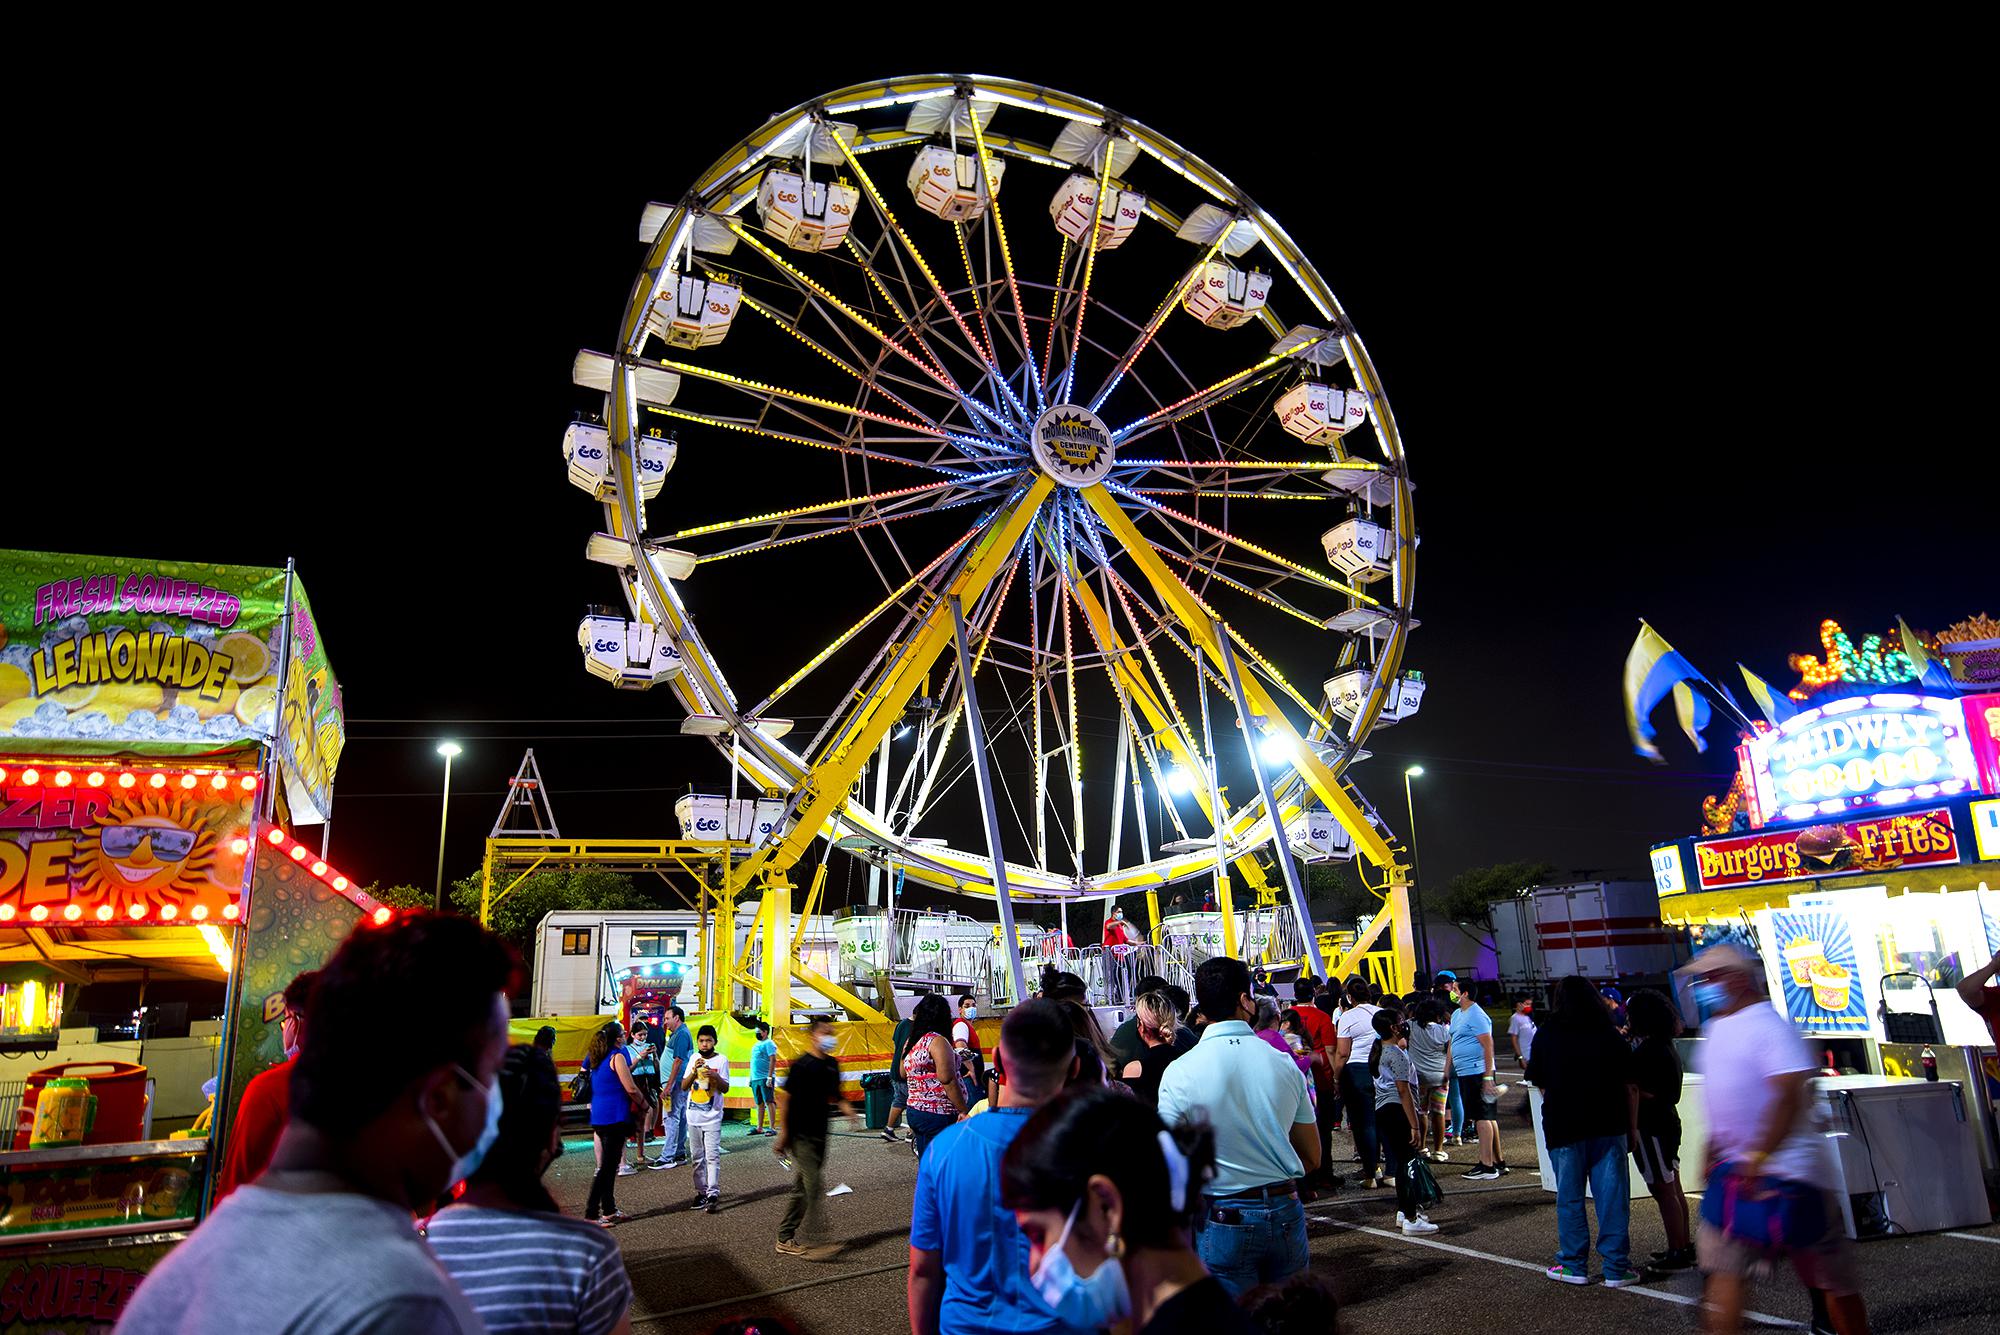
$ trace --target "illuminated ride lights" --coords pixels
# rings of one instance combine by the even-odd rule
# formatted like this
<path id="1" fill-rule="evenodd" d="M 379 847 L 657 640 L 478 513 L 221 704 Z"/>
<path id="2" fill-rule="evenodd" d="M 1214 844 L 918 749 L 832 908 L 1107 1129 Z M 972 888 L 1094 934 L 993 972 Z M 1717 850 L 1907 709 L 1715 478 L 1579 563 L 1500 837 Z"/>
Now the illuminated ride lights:
<path id="1" fill-rule="evenodd" d="M 1900 648 L 1884 648 L 1885 636 L 1867 635 L 1858 650 L 1836 620 L 1828 619 L 1821 623 L 1820 638 L 1825 657 L 1821 659 L 1806 655 L 1791 655 L 1788 664 L 1801 674 L 1802 682 L 1788 693 L 1793 700 L 1805 701 L 1824 688 L 1837 683 L 1893 685 L 1915 680 L 1919 674 L 1907 654 Z"/>
<path id="2" fill-rule="evenodd" d="M 783 821 L 742 855 L 744 882 L 791 867 L 819 836 L 880 856 L 928 887 L 985 895 L 1004 862 L 1011 895 L 1041 901 L 1212 876 L 1221 857 L 1242 868 L 1237 893 L 1282 890 L 1246 841 L 1258 826 L 1273 840 L 1312 807 L 1378 864 L 1393 854 L 1343 770 L 1371 728 L 1417 712 L 1423 676 L 1405 670 L 1416 537 L 1402 443 L 1369 356 L 1311 262 L 1239 186 L 1176 144 L 1066 93 L 1008 81 L 924 76 L 836 92 L 774 118 L 640 224 L 649 251 L 611 353 L 580 353 L 572 378 L 588 392 L 563 437 L 568 476 L 605 507 L 588 554 L 617 571 L 624 607 L 591 609 L 576 626 L 586 670 L 614 685 L 665 687 Z M 1034 782 L 990 799 L 1022 808 L 976 853 L 926 837 L 974 750 L 1042 754 Z M 1220 826 L 1229 837 L 1166 857 L 1109 834 L 1083 785 L 1108 784 L 1114 771 L 1158 787 L 1182 836 Z M 800 664 L 769 661 L 792 638 L 769 636 L 754 667 L 761 700 L 707 646 L 691 607 L 821 627 Z M 657 416 L 709 427 L 674 449 L 730 450 L 739 486 L 783 499 L 729 505 L 724 487 L 659 487 Z M 1317 545 L 1273 529 L 1262 500 L 1326 504 Z M 841 703 L 835 716 L 784 737 L 762 725 L 809 691 Z M 818 539 L 860 544 L 873 570 L 862 580 L 812 556 Z M 1341 678 L 1345 716 L 1289 684 Z M 1275 610 L 1314 629 L 1253 644 Z M 1079 734 L 1085 712 L 1118 721 L 1115 739 Z M 672 515 L 649 525 L 646 504 L 665 500 Z M 878 756 L 886 783 L 856 782 Z M 755 337 L 732 331 L 746 305 Z"/>

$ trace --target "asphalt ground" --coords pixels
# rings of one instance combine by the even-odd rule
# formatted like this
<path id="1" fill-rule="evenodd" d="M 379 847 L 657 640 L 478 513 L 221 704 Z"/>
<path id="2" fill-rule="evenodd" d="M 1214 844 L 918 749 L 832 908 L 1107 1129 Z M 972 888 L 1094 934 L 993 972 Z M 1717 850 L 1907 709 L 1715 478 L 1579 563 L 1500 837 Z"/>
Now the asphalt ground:
<path id="1" fill-rule="evenodd" d="M 900 1335 L 908 1329 L 904 1284 L 915 1161 L 907 1144 L 889 1145 L 875 1132 L 849 1132 L 834 1122 L 825 1185 L 853 1188 L 824 1202 L 829 1239 L 844 1244 L 835 1259 L 816 1263 L 773 1253 L 791 1179 L 762 1139 L 735 1122 L 725 1129 L 720 1214 L 694 1211 L 690 1170 L 643 1171 L 618 1181 L 618 1204 L 635 1218 L 615 1228 L 634 1286 L 633 1329 L 643 1335 L 708 1331 L 742 1317 L 776 1318 L 801 1335 Z M 1462 1149 L 1436 1171 L 1448 1198 L 1431 1215 L 1442 1231 L 1420 1239 L 1395 1232 L 1393 1192 L 1350 1188 L 1307 1206 L 1312 1267 L 1332 1281 L 1341 1301 L 1341 1329 L 1348 1335 L 1477 1329 L 1503 1335 L 1566 1335 L 1577 1330 L 1695 1331 L 1700 1280 L 1693 1270 L 1622 1291 L 1554 1285 L 1543 1276 L 1555 1244 L 1555 1197 L 1540 1186 L 1531 1134 L 1521 1116 L 1524 1094 L 1517 1084 L 1502 1101 L 1503 1151 L 1514 1172 L 1496 1182 L 1460 1182 Z M 1858 1258 L 1873 1329 L 1989 1335 L 2000 1327 L 2000 1226 L 1858 1243 Z M 1802 1328 L 1810 1315 L 1807 1295 L 1787 1271 L 1758 1283 L 1749 1306 L 1772 1326 Z M 581 1215 L 594 1160 L 587 1138 L 574 1138 L 548 1178 L 564 1211 Z M 1658 1212 L 1650 1199 L 1634 1198 L 1631 1231 L 1635 1258 L 1667 1245 Z M 1335 1158 L 1352 1156 L 1351 1141 L 1337 1132 Z"/>

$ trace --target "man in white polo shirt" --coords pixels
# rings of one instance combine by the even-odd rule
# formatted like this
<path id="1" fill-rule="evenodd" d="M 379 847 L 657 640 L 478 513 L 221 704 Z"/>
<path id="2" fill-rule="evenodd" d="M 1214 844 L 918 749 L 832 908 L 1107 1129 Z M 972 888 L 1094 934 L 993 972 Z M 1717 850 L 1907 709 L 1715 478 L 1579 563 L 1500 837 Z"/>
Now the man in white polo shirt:
<path id="1" fill-rule="evenodd" d="M 1211 1018 L 1195 1047 L 1172 1063 L 1161 1078 L 1157 1111 L 1168 1125 L 1196 1119 L 1212 1126 L 1216 1143 L 1216 1175 L 1204 1190 L 1206 1208 L 1197 1223 L 1197 1249 L 1205 1265 L 1233 1296 L 1306 1270 L 1308 1259 L 1304 1213 L 1295 1182 L 1319 1167 L 1319 1148 L 1315 1113 L 1304 1077 L 1293 1063 L 1255 1033 L 1248 1022 L 1256 1013 L 1248 967 L 1238 960 L 1218 956 L 1203 963 L 1195 973 L 1196 998 L 1202 1014 Z"/>

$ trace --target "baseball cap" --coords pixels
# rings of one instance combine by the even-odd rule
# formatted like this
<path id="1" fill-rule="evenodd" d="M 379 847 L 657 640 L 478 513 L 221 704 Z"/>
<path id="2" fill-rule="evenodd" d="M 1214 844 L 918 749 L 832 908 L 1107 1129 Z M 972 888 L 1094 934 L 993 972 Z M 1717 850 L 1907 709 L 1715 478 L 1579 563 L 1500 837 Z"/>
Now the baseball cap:
<path id="1" fill-rule="evenodd" d="M 1728 943 L 1719 943 L 1708 948 L 1692 958 L 1688 963 L 1676 971 L 1677 976 L 1694 977 L 1732 971 L 1740 972 L 1755 977 L 1760 975 L 1761 969 L 1755 960 L 1740 948 Z"/>

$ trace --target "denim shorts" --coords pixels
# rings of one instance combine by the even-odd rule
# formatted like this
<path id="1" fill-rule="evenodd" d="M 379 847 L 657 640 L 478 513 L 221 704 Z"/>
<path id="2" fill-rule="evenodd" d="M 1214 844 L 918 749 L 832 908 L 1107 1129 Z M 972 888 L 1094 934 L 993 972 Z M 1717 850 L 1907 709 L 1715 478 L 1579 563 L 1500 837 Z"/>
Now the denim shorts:
<path id="1" fill-rule="evenodd" d="M 751 1090 L 755 1104 L 762 1106 L 775 1105 L 774 1088 L 774 1081 L 768 1078 L 750 1081 Z"/>

